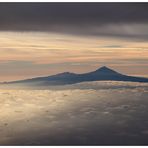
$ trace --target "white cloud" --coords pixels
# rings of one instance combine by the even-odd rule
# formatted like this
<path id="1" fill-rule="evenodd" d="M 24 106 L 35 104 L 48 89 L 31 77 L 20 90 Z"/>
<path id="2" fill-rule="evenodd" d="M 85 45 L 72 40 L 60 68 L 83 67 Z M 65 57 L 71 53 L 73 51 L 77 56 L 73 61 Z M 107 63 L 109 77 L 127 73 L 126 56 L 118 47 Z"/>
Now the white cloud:
<path id="1" fill-rule="evenodd" d="M 59 90 L 52 90 L 48 89 L 42 90 L 0 90 L 0 117 L 1 119 L 0 124 L 1 136 L 0 143 L 3 144 L 72 144 L 137 144 L 147 143 L 147 125 L 148 121 L 147 119 L 148 103 L 147 99 L 148 89 L 148 84 L 140 83 L 108 82 L 94 82 L 90 83 L 75 84 L 76 88 L 63 89 Z"/>

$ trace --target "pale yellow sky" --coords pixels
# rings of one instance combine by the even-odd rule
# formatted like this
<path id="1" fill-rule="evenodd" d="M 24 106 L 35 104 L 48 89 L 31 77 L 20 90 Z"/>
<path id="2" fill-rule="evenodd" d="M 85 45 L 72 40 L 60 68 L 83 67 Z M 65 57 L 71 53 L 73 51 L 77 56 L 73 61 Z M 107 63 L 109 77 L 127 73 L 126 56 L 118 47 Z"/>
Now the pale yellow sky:
<path id="1" fill-rule="evenodd" d="M 148 43 L 144 42 L 137 42 L 133 40 L 129 40 L 119 39 L 111 37 L 103 37 L 81 36 L 75 36 L 63 34 L 54 33 L 46 32 L 48 33 L 40 32 L 9 32 L 1 31 L 0 34 L 0 81 L 6 81 L 22 79 L 34 77 L 38 76 L 49 75 L 55 74 L 60 72 L 69 71 L 79 73 L 90 71 L 105 65 L 110 67 L 120 72 L 131 75 L 148 75 Z"/>

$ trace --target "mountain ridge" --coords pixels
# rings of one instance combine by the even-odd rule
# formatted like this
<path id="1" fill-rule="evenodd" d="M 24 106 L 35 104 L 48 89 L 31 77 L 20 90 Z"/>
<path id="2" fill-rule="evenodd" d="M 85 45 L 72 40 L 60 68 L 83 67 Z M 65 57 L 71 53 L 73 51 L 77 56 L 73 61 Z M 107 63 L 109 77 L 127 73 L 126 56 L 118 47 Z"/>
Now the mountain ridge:
<path id="1" fill-rule="evenodd" d="M 122 74 L 116 71 L 105 66 L 103 66 L 93 71 L 89 72 L 80 74 L 70 72 L 66 72 L 60 73 L 54 75 L 42 77 L 37 77 L 29 79 L 13 81 L 9 82 L 5 82 L 6 84 L 17 83 L 32 83 L 39 82 L 43 84 L 41 85 L 60 85 L 71 84 L 83 82 L 88 81 L 123 81 L 140 82 L 144 82 L 148 83 L 148 78 L 138 77 L 130 76 Z"/>

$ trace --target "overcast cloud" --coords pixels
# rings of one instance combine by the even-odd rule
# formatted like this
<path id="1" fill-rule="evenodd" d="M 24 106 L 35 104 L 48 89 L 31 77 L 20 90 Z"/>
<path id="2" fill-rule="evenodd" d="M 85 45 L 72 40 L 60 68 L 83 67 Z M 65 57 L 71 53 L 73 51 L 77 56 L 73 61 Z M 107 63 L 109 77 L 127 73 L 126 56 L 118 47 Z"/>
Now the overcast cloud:
<path id="1" fill-rule="evenodd" d="M 80 35 L 110 36 L 119 37 L 128 37 L 136 39 L 142 39 L 147 40 L 148 36 L 148 25 L 147 27 L 148 19 L 147 21 L 148 15 L 148 3 L 0 3 L 0 30 L 3 31 L 44 31 L 57 32 Z"/>

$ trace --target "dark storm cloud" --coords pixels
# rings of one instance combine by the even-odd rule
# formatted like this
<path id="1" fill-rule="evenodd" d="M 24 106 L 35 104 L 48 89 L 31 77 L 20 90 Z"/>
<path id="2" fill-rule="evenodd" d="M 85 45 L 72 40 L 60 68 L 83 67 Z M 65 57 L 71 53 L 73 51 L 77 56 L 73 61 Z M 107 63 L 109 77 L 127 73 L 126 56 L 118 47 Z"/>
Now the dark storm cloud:
<path id="1" fill-rule="evenodd" d="M 138 38 L 136 37 L 147 39 L 148 37 L 148 32 L 144 33 L 146 29 L 147 31 L 147 27 L 141 31 L 137 33 L 132 32 L 139 30 L 143 26 L 136 26 L 132 31 L 129 31 L 131 26 L 130 25 L 137 24 L 144 25 L 148 23 L 148 3 L 0 3 L 0 30 L 23 31 L 49 31 L 65 33 L 84 35 L 94 35 L 98 36 L 100 35 L 120 37 L 125 37 Z M 124 27 L 124 24 L 128 24 L 129 26 Z M 115 24 L 116 30 L 114 27 Z M 107 30 L 106 28 L 107 25 Z"/>
<path id="2" fill-rule="evenodd" d="M 147 22 L 148 14 L 148 4 L 146 3 L 1 3 L 0 6 L 0 14 L 1 24 L 5 24 L 10 23 L 15 25 L 18 24 L 24 23 L 24 26 L 29 24 L 32 25 L 49 25 L 55 24 L 59 25 L 62 24 L 77 25 L 86 23 L 90 24 L 97 23 L 97 24 L 112 23 L 139 22 Z"/>

